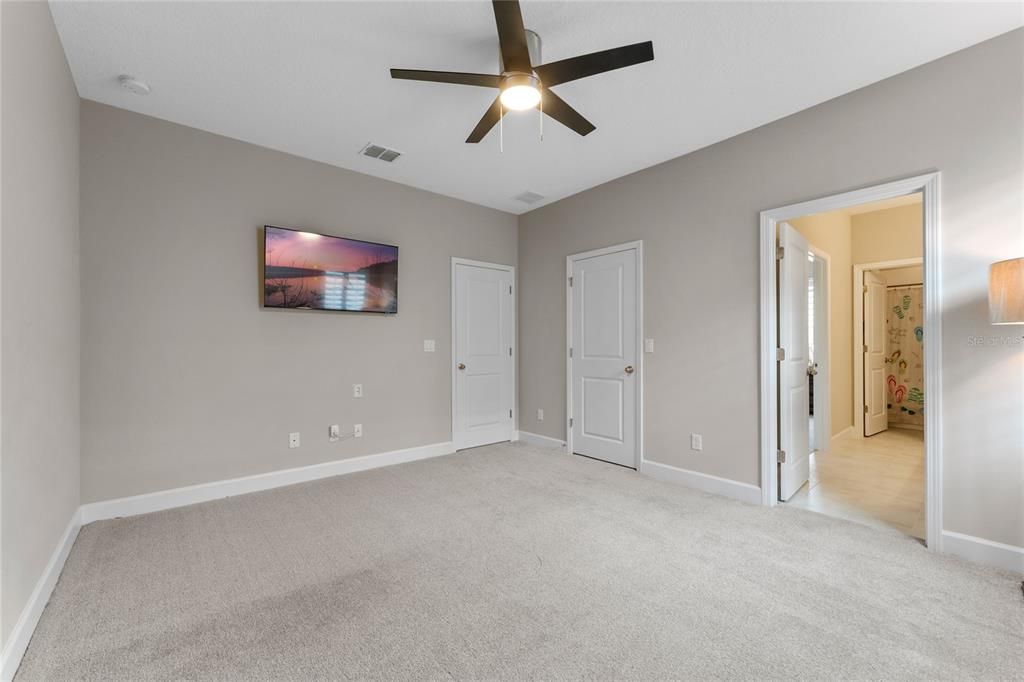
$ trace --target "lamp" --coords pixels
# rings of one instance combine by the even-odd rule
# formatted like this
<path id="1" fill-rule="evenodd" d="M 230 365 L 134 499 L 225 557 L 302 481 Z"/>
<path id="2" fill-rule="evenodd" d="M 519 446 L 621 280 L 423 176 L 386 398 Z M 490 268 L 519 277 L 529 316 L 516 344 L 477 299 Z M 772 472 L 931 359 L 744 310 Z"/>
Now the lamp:
<path id="1" fill-rule="evenodd" d="M 992 324 L 1024 324 L 1024 256 L 994 263 L 990 266 L 989 279 L 989 301 L 990 317 Z"/>

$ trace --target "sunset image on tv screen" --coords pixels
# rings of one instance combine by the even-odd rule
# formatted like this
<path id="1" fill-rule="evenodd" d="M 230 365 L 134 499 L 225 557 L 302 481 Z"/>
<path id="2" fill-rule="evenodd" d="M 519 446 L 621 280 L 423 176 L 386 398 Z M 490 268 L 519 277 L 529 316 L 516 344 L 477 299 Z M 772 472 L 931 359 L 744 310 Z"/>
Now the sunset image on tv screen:
<path id="1" fill-rule="evenodd" d="M 266 226 L 264 262 L 264 307 L 388 313 L 397 313 L 398 247 L 295 230 Z"/>

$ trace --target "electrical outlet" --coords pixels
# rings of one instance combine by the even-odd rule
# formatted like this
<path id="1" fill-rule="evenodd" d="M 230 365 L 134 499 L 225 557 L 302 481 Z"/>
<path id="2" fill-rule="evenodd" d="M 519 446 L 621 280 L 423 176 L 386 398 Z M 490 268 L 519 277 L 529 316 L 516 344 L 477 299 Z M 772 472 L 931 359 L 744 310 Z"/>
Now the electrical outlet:
<path id="1" fill-rule="evenodd" d="M 362 384 L 352 384 L 353 392 L 353 398 L 363 398 L 363 388 Z"/>
<path id="2" fill-rule="evenodd" d="M 691 433 L 691 450 L 698 451 L 702 450 L 702 434 Z"/>
<path id="3" fill-rule="evenodd" d="M 538 409 L 537 412 L 537 420 L 539 421 L 543 421 L 544 419 L 544 410 L 542 409 Z"/>
<path id="4" fill-rule="evenodd" d="M 355 424 L 353 428 L 353 436 L 356 438 L 362 438 L 363 434 L 362 424 Z"/>
<path id="5" fill-rule="evenodd" d="M 340 440 L 340 426 L 336 424 L 329 426 L 329 441 L 333 442 Z"/>
<path id="6" fill-rule="evenodd" d="M 423 352 L 435 352 L 435 340 L 431 339 L 427 339 L 423 341 Z"/>
<path id="7" fill-rule="evenodd" d="M 644 341 L 644 353 L 654 353 L 654 338 L 646 338 Z"/>
<path id="8" fill-rule="evenodd" d="M 300 448 L 300 432 L 293 432 L 289 434 L 289 449 Z"/>

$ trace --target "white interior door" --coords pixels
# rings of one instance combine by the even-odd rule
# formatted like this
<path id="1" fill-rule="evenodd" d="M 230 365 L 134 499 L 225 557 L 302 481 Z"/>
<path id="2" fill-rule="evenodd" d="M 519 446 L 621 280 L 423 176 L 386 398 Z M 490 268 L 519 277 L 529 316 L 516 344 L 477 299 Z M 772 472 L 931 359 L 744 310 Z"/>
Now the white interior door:
<path id="1" fill-rule="evenodd" d="M 813 397 L 814 409 L 814 417 L 812 421 L 812 432 L 811 451 L 826 451 L 830 444 L 830 392 L 829 337 L 828 298 L 829 294 L 828 281 L 828 269 L 825 259 L 816 255 L 812 261 L 813 305 L 808 305 L 814 320 L 809 326 L 813 341 L 813 351 L 810 358 L 814 385 Z"/>
<path id="2" fill-rule="evenodd" d="M 633 468 L 637 467 L 638 358 L 637 354 L 638 318 L 637 248 L 629 249 L 572 260 L 571 301 L 571 445 L 574 453 Z"/>
<path id="3" fill-rule="evenodd" d="M 782 248 L 783 257 L 778 260 L 779 346 L 785 355 L 779 362 L 779 499 L 785 501 L 798 491 L 809 478 L 810 435 L 808 363 L 809 358 L 808 281 L 809 271 L 808 244 L 804 237 L 787 223 L 779 223 L 779 244 Z"/>
<path id="4" fill-rule="evenodd" d="M 453 439 L 456 450 L 510 440 L 513 432 L 514 372 L 513 342 L 514 334 L 513 272 L 506 266 L 453 262 Z"/>
<path id="5" fill-rule="evenodd" d="M 864 354 L 864 436 L 871 436 L 888 429 L 886 369 L 885 363 L 886 349 L 886 283 L 875 271 L 864 271 L 864 346 L 863 350 Z"/>

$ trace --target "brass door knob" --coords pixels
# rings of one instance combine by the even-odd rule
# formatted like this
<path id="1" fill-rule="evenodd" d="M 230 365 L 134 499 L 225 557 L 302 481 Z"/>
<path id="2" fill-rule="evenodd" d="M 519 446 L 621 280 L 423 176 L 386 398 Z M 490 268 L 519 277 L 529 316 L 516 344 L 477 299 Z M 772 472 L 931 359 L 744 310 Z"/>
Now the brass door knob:
<path id="1" fill-rule="evenodd" d="M 457 367 L 460 370 L 464 370 L 466 369 L 466 365 L 463 363 L 459 363 Z"/>
<path id="2" fill-rule="evenodd" d="M 634 367 L 631 365 L 625 367 L 625 373 L 630 374 L 634 373 Z"/>

